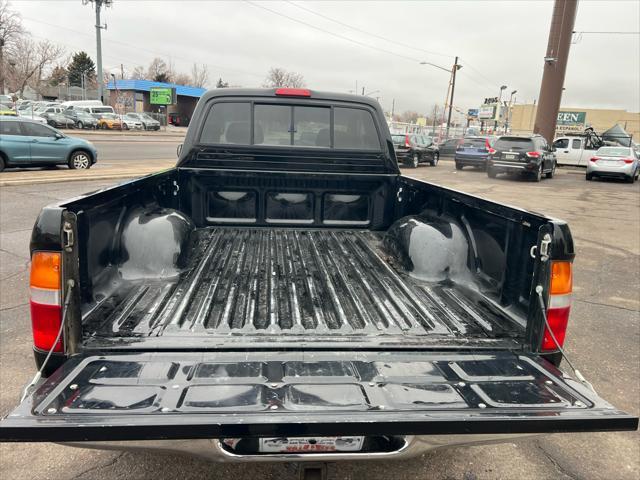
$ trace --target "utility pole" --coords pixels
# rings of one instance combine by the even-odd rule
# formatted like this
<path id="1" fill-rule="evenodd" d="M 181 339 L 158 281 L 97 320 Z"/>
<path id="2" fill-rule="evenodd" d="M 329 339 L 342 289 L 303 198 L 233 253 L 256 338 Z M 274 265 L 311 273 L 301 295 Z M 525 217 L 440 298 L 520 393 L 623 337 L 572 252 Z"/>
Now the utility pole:
<path id="1" fill-rule="evenodd" d="M 458 56 L 456 56 L 454 64 L 452 68 L 452 77 L 451 94 L 450 98 L 448 116 L 446 128 L 446 132 L 445 137 L 448 138 L 449 134 L 449 130 L 451 122 L 454 94 L 456 77 L 456 73 L 462 66 L 458 64 Z"/>
<path id="2" fill-rule="evenodd" d="M 393 98 L 392 100 L 391 117 L 392 122 L 393 120 L 395 108 L 395 98 Z"/>
<path id="3" fill-rule="evenodd" d="M 113 0 L 82 0 L 85 6 L 89 2 L 95 6 L 95 17 L 96 39 L 97 86 L 98 92 L 98 100 L 103 101 L 103 82 L 102 57 L 101 32 L 102 29 L 107 29 L 107 25 L 102 25 L 100 17 L 101 9 L 103 6 L 106 8 L 112 5 Z"/>
<path id="4" fill-rule="evenodd" d="M 124 79 L 124 70 L 122 62 L 120 66 L 121 68 L 121 79 Z"/>
<path id="5" fill-rule="evenodd" d="M 561 103 L 562 93 L 571 41 L 574 27 L 578 0 L 555 0 L 550 29 L 546 54 L 544 61 L 544 68 L 533 131 L 540 134 L 551 144 L 554 139 L 558 113 Z"/>

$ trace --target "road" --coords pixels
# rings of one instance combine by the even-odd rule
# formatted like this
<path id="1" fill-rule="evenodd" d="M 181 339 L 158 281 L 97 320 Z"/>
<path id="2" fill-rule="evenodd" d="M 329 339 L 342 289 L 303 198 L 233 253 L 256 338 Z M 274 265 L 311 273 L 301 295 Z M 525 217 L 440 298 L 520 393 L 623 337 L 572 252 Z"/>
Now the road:
<path id="1" fill-rule="evenodd" d="M 601 395 L 618 407 L 636 415 L 640 412 L 640 184 L 629 185 L 617 182 L 585 182 L 583 172 L 560 170 L 554 179 L 536 183 L 502 178 L 488 179 L 484 173 L 470 169 L 456 172 L 451 161 L 442 161 L 439 166 L 405 170 L 407 174 L 494 200 L 545 213 L 569 221 L 576 245 L 574 301 L 566 345 L 573 361 Z M 640 435 L 636 432 L 588 434 L 562 434 L 524 439 L 501 445 L 486 445 L 434 451 L 414 460 L 399 462 L 351 462 L 329 465 L 329 479 L 516 479 L 638 479 L 640 475 Z M 33 222 L 40 208 L 47 203 L 108 185 L 109 180 L 1 187 L 0 195 L 0 414 L 5 415 L 16 402 L 22 387 L 34 373 L 29 325 L 27 288 L 28 242 Z M 78 479 L 147 478 L 186 479 L 232 477 L 237 480 L 262 478 L 297 479 L 295 466 L 288 464 L 242 465 L 212 464 L 196 459 L 167 455 L 84 450 L 49 444 L 4 445 L 0 446 L 0 469 L 4 478 L 37 479 Z M 147 146 L 140 144 L 135 147 L 120 145 L 104 149 L 114 156 L 119 152 L 146 152 Z"/>
<path id="2" fill-rule="evenodd" d="M 91 140 L 98 150 L 99 154 L 99 164 L 104 163 L 125 162 L 133 160 L 160 159 L 164 160 L 177 158 L 176 148 L 183 141 L 180 139 L 173 139 L 165 141 L 119 141 L 115 140 Z"/>

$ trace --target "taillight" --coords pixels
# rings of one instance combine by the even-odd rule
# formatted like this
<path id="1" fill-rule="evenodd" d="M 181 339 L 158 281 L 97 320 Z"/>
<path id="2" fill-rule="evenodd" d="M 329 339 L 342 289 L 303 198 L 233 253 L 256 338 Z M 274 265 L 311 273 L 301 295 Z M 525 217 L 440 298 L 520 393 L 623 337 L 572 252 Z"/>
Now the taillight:
<path id="1" fill-rule="evenodd" d="M 567 261 L 554 261 L 551 265 L 551 273 L 549 302 L 547 308 L 547 319 L 549 326 L 559 345 L 556 345 L 546 325 L 545 326 L 541 348 L 542 351 L 554 351 L 558 350 L 558 346 L 562 347 L 564 343 L 571 305 L 572 293 L 572 263 Z"/>
<path id="2" fill-rule="evenodd" d="M 496 153 L 496 150 L 490 147 L 488 147 L 488 149 L 487 149 L 489 154 L 492 155 Z"/>
<path id="3" fill-rule="evenodd" d="M 408 135 L 406 136 L 405 137 L 405 147 L 411 147 L 411 143 Z"/>
<path id="4" fill-rule="evenodd" d="M 540 156 L 539 152 L 533 151 L 529 152 L 526 152 L 526 156 L 530 158 L 539 158 Z"/>
<path id="5" fill-rule="evenodd" d="M 629 164 L 633 163 L 634 160 L 631 158 L 625 158 L 622 160 L 626 163 L 624 164 Z"/>
<path id="6" fill-rule="evenodd" d="M 592 162 L 596 162 L 601 159 L 600 158 L 600 157 L 591 157 L 590 160 Z"/>
<path id="7" fill-rule="evenodd" d="M 35 252 L 32 256 L 30 278 L 30 304 L 34 347 L 46 351 L 51 350 L 59 331 L 62 319 L 61 292 L 61 254 L 57 252 Z M 62 340 L 60 339 L 53 348 L 53 352 L 63 352 Z"/>

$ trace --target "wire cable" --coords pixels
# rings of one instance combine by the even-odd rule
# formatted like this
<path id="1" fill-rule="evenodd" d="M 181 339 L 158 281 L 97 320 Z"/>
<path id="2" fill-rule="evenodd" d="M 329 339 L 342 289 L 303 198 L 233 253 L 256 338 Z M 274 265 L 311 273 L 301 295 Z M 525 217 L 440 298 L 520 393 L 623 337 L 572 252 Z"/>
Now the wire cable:
<path id="1" fill-rule="evenodd" d="M 248 0 L 243 0 L 248 4 L 271 13 L 288 19 L 292 21 L 341 39 L 363 47 L 378 51 L 414 62 L 418 63 L 422 60 L 405 55 L 378 47 L 373 46 L 368 44 L 330 31 L 312 24 L 271 9 Z"/>
<path id="2" fill-rule="evenodd" d="M 290 0 L 283 0 L 297 8 L 298 8 L 317 16 L 367 35 L 410 49 L 428 54 L 450 58 L 454 58 L 456 56 L 427 50 L 420 48 L 378 35 L 359 28 L 335 19 L 300 5 Z"/>

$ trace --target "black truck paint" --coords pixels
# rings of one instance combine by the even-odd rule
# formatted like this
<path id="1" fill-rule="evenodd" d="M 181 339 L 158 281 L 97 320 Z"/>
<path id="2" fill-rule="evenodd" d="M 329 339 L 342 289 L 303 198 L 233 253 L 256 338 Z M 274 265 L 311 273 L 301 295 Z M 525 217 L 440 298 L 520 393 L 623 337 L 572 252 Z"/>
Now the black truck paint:
<path id="1" fill-rule="evenodd" d="M 534 288 L 543 285 L 547 299 L 550 268 L 539 252 L 544 237 L 549 236 L 549 261 L 574 260 L 574 246 L 566 223 L 400 175 L 390 137 L 380 105 L 366 97 L 311 92 L 311 97 L 276 96 L 274 90 L 225 89 L 207 93 L 197 104 L 177 167 L 44 208 L 35 224 L 30 249 L 63 252 L 64 285 L 74 282 L 64 332 L 65 353 L 53 355 L 45 371 L 48 376 L 0 425 L 0 440 L 65 442 L 317 435 L 423 435 L 533 433 L 637 429 L 638 419 L 618 410 L 556 368 L 558 354 L 540 351 L 544 321 Z M 231 102 L 284 107 L 313 106 L 329 109 L 332 124 L 339 107 L 369 112 L 379 140 L 379 149 L 338 149 L 337 133 L 328 132 L 328 148 L 298 148 L 284 145 L 214 144 L 200 141 L 211 107 Z M 258 136 L 256 123 L 232 127 L 254 141 Z M 47 352 L 35 351 L 38 365 Z"/>

